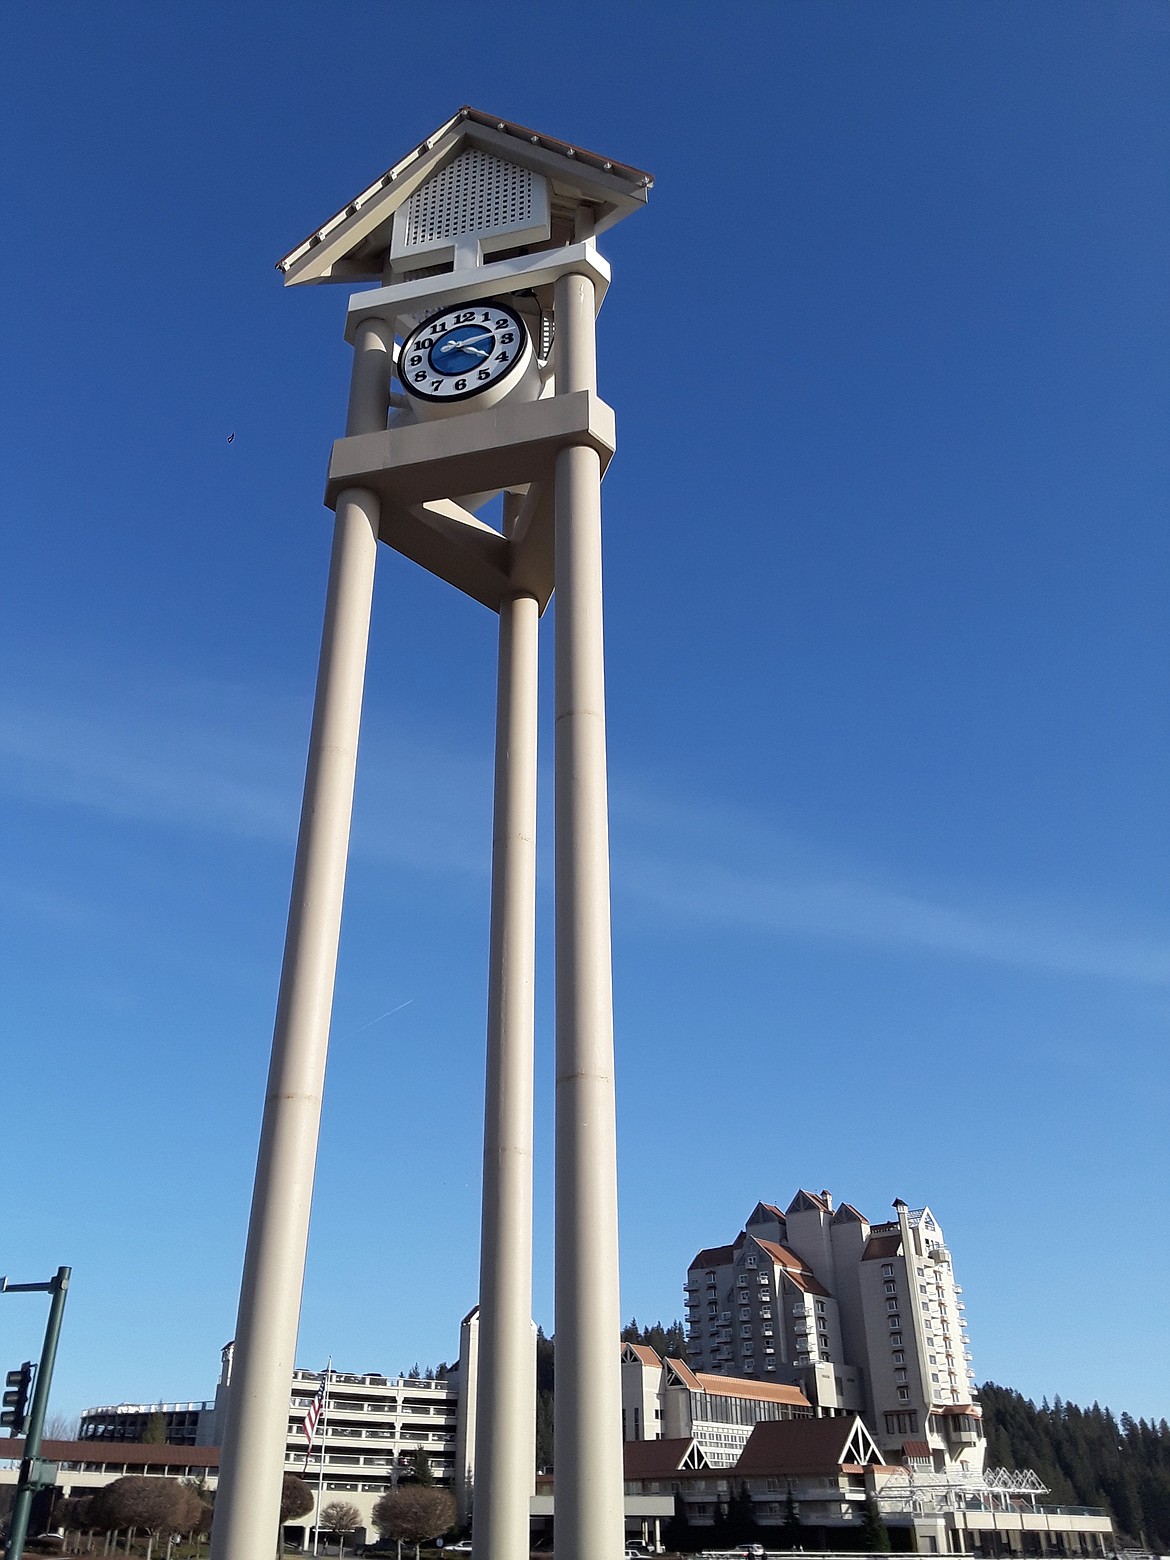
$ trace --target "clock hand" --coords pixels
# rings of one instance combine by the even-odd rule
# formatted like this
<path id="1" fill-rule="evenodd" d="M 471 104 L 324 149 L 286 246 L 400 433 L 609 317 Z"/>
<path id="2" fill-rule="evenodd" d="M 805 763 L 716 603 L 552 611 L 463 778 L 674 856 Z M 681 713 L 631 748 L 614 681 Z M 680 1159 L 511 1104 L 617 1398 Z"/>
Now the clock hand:
<path id="1" fill-rule="evenodd" d="M 494 340 L 494 334 L 490 332 L 482 332 L 479 334 L 466 339 L 448 341 L 439 349 L 444 354 L 456 350 L 460 350 L 470 347 L 473 343 L 484 340 Z"/>

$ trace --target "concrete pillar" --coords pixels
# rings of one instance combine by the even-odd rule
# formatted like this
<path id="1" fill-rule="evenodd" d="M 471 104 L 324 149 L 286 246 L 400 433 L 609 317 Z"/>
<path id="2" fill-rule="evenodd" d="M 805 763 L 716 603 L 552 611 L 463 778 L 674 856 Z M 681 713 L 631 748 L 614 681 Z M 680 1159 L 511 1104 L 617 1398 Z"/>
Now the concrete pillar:
<path id="1" fill-rule="evenodd" d="M 535 1433 L 535 1354 L 532 1324 L 533 1070 L 537 765 L 538 602 L 524 593 L 503 601 L 500 609 L 494 817 L 479 1324 L 479 1358 L 474 1473 L 473 1560 L 526 1560 L 529 1552 L 529 1503 L 534 1487 Z"/>
<path id="2" fill-rule="evenodd" d="M 379 500 L 366 489 L 350 489 L 338 498 L 318 677 L 279 995 L 243 1274 L 211 1552 L 212 1560 L 267 1560 L 276 1548 L 290 1390 L 299 1318 L 350 826 L 379 522 Z M 361 325 L 355 348 L 347 426 L 350 435 L 385 427 L 393 337 L 390 324 L 372 319 Z"/>
<path id="3" fill-rule="evenodd" d="M 624 1529 L 620 1378 L 617 1195 L 606 758 L 605 747 L 599 456 L 592 448 L 576 447 L 559 452 L 555 470 L 555 669 L 556 1195 L 555 1315 L 557 1374 L 555 1441 L 555 1544 L 558 1560 L 614 1560 L 622 1553 Z M 595 388 L 595 304 L 593 283 L 571 274 L 554 284 L 557 393 Z"/>

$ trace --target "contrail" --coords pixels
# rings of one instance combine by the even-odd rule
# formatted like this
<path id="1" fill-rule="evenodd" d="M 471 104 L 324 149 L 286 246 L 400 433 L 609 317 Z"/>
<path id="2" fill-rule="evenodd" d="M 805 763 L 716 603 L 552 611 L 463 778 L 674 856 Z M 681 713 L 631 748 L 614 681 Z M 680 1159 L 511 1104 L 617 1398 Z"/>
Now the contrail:
<path id="1" fill-rule="evenodd" d="M 341 1037 L 343 1039 L 348 1039 L 360 1033 L 386 1018 L 393 1015 L 411 1005 L 415 999 L 409 999 L 382 1014 L 372 1019 Z"/>

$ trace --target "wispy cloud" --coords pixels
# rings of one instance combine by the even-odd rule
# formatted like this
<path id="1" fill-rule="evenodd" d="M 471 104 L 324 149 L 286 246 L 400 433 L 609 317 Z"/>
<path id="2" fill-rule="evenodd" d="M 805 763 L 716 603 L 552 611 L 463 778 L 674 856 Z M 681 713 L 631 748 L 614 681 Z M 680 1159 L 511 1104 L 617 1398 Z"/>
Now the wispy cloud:
<path id="1" fill-rule="evenodd" d="M 614 786 L 615 891 L 640 915 L 660 925 L 751 930 L 763 936 L 820 939 L 1154 986 L 1170 986 L 1170 949 L 1167 938 L 1113 923 L 1082 906 L 1024 904 L 932 886 L 929 890 L 897 883 L 886 870 L 833 859 L 830 852 L 780 834 L 772 821 L 724 807 L 673 801 L 660 787 L 626 782 Z M 309 714 L 307 701 L 239 685 L 145 680 L 116 698 L 95 682 L 84 700 L 55 696 L 0 709 L 0 751 L 5 789 L 37 807 L 79 807 L 140 825 L 198 831 L 216 838 L 288 844 L 294 839 Z M 376 792 L 359 793 L 353 848 L 358 855 L 417 871 L 486 876 L 489 860 L 491 755 L 462 751 L 454 744 L 396 721 L 395 730 L 367 720 L 362 762 Z"/>

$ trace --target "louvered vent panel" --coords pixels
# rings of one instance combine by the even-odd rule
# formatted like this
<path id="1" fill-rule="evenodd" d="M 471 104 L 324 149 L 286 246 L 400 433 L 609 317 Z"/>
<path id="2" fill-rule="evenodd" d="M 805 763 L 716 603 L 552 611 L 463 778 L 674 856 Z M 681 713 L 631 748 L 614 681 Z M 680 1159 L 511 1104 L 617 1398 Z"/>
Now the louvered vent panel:
<path id="1" fill-rule="evenodd" d="M 410 196 L 405 236 L 407 248 L 413 249 L 468 233 L 484 234 L 530 223 L 535 215 L 534 176 L 530 171 L 505 162 L 475 148 L 466 150 Z"/>

